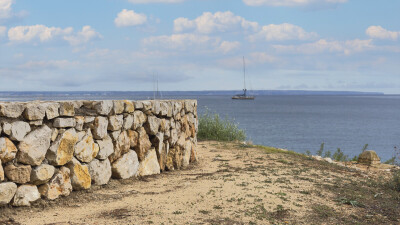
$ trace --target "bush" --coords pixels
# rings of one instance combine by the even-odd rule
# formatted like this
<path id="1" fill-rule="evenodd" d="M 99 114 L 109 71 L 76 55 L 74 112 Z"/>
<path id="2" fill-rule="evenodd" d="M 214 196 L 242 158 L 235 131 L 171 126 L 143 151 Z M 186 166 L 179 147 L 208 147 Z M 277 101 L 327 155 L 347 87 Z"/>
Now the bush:
<path id="1" fill-rule="evenodd" d="M 245 141 L 246 137 L 244 130 L 239 129 L 237 124 L 227 118 L 221 119 L 218 114 L 212 114 L 208 111 L 199 117 L 199 123 L 198 138 L 201 140 L 205 140 L 228 141 Z"/>
<path id="2" fill-rule="evenodd" d="M 393 175 L 392 179 L 389 182 L 389 186 L 393 189 L 400 192 L 400 170 L 398 170 L 394 172 Z"/>

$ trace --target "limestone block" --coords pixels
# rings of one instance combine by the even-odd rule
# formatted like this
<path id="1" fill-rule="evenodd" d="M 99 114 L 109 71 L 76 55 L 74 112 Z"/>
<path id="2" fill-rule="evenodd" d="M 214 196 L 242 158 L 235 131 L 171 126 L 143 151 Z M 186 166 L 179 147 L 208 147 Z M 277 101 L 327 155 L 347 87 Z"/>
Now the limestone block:
<path id="1" fill-rule="evenodd" d="M 154 116 L 149 116 L 147 120 L 147 121 L 144 126 L 148 134 L 154 135 L 158 133 L 160 126 L 161 122 L 160 119 Z"/>
<path id="2" fill-rule="evenodd" d="M 142 101 L 143 107 L 143 111 L 151 111 L 152 109 L 152 105 L 153 105 L 151 101 Z"/>
<path id="3" fill-rule="evenodd" d="M 128 130 L 132 128 L 134 120 L 134 116 L 130 114 L 128 114 L 128 115 L 124 117 L 123 125 L 123 129 L 126 130 Z"/>
<path id="4" fill-rule="evenodd" d="M 172 102 L 167 102 L 167 115 L 166 116 L 170 118 L 173 116 L 173 106 Z"/>
<path id="5" fill-rule="evenodd" d="M 182 168 L 182 162 L 183 158 L 182 149 L 180 146 L 175 146 L 174 154 L 173 158 L 173 162 L 174 168 L 178 170 Z"/>
<path id="6" fill-rule="evenodd" d="M 185 145 L 185 147 L 181 150 L 183 150 L 182 153 L 182 167 L 187 167 L 189 165 L 192 151 L 192 142 L 190 140 L 186 140 Z"/>
<path id="7" fill-rule="evenodd" d="M 75 114 L 75 102 L 71 101 L 64 101 L 66 102 L 61 102 L 59 103 L 60 107 L 59 108 L 59 112 L 60 116 L 74 116 Z"/>
<path id="8" fill-rule="evenodd" d="M 361 153 L 358 158 L 358 163 L 363 164 L 369 165 L 373 165 L 380 164 L 381 163 L 380 159 L 376 153 L 376 152 L 372 150 L 368 150 Z"/>
<path id="9" fill-rule="evenodd" d="M 76 144 L 75 148 L 74 155 L 79 161 L 88 163 L 92 161 L 97 155 L 99 151 L 99 144 L 95 143 L 91 132 L 89 128 L 84 137 Z"/>
<path id="10" fill-rule="evenodd" d="M 122 179 L 127 179 L 132 177 L 136 175 L 139 167 L 139 163 L 137 155 L 134 151 L 130 150 L 130 151 L 117 160 L 112 164 L 112 176 L 113 178 Z"/>
<path id="11" fill-rule="evenodd" d="M 9 133 L 10 139 L 16 141 L 21 141 L 25 136 L 25 135 L 31 131 L 31 128 L 29 124 L 25 122 L 21 121 L 16 121 L 9 124 L 11 125 L 11 129 Z"/>
<path id="12" fill-rule="evenodd" d="M 17 190 L 17 185 L 14 183 L 10 182 L 6 182 L 4 183 L 0 183 L 0 206 L 5 205 L 9 203 L 10 203 L 14 196 Z"/>
<path id="13" fill-rule="evenodd" d="M 110 114 L 111 110 L 112 110 L 114 105 L 112 100 L 106 100 L 104 101 L 100 101 L 96 103 L 94 107 L 98 114 L 106 116 Z"/>
<path id="14" fill-rule="evenodd" d="M 102 139 L 107 136 L 108 120 L 106 117 L 96 117 L 94 121 L 93 128 L 93 134 L 96 139 Z"/>
<path id="15" fill-rule="evenodd" d="M 57 128 L 71 128 L 76 126 L 76 123 L 75 118 L 56 118 L 55 120 L 54 118 L 53 126 Z"/>
<path id="16" fill-rule="evenodd" d="M 4 163 L 6 163 L 12 161 L 16 156 L 18 150 L 12 141 L 7 138 L 0 138 L 0 160 Z"/>
<path id="17" fill-rule="evenodd" d="M 115 100 L 113 101 L 113 105 L 112 114 L 114 115 L 121 114 L 123 113 L 125 108 L 125 104 L 123 100 Z"/>
<path id="18" fill-rule="evenodd" d="M 140 109 L 138 110 L 143 109 L 143 105 L 142 101 L 138 101 L 134 102 L 134 105 L 135 109 Z"/>
<path id="19" fill-rule="evenodd" d="M 135 111 L 135 107 L 133 102 L 131 101 L 125 100 L 123 101 L 124 103 L 124 112 L 127 113 L 133 113 Z"/>
<path id="20" fill-rule="evenodd" d="M 45 107 L 42 103 L 36 102 L 32 103 L 27 104 L 26 108 L 23 114 L 25 119 L 33 121 L 34 120 L 42 120 L 45 116 Z"/>
<path id="21" fill-rule="evenodd" d="M 164 141 L 164 134 L 162 133 L 158 133 L 152 140 L 152 142 L 155 147 L 156 152 L 158 161 L 161 171 L 164 171 L 167 158 L 167 152 L 165 148 Z"/>
<path id="22" fill-rule="evenodd" d="M 0 103 L 0 116 L 11 118 L 17 118 L 21 116 L 25 109 L 26 105 L 27 104 L 21 103 Z"/>
<path id="23" fill-rule="evenodd" d="M 179 115 L 180 117 L 180 113 L 182 109 L 182 103 L 177 101 L 176 101 L 173 106 L 173 111 L 172 113 L 174 118 L 177 119 L 175 118 Z"/>
<path id="24" fill-rule="evenodd" d="M 151 147 L 151 143 L 149 139 L 149 137 L 143 127 L 142 127 L 138 129 L 138 134 L 139 136 L 138 143 L 135 148 L 134 148 L 137 154 L 140 161 L 142 161 L 144 158 L 147 152 Z"/>
<path id="25" fill-rule="evenodd" d="M 171 129 L 171 133 L 170 135 L 169 142 L 171 146 L 175 146 L 175 145 L 178 140 L 179 136 L 178 136 L 179 134 L 177 129 Z"/>
<path id="26" fill-rule="evenodd" d="M 71 183 L 72 183 L 73 190 L 80 190 L 89 189 L 91 186 L 91 178 L 88 167 L 87 165 L 82 165 L 77 159 L 73 158 L 67 165 L 67 166 L 70 170 Z"/>
<path id="27" fill-rule="evenodd" d="M 84 124 L 85 120 L 85 117 L 81 116 L 75 116 L 76 125 L 75 128 L 77 131 L 82 131 L 83 129 Z"/>
<path id="28" fill-rule="evenodd" d="M 53 165 L 60 166 L 64 165 L 69 162 L 72 158 L 74 153 L 75 144 L 76 144 L 78 140 L 78 136 L 74 128 L 71 128 L 58 136 L 56 140 L 52 144 L 47 152 L 46 157 L 48 159 L 49 163 Z"/>
<path id="29" fill-rule="evenodd" d="M 138 176 L 144 176 L 156 174 L 160 174 L 160 168 L 157 157 L 156 150 L 153 148 L 152 147 L 147 153 L 144 158 L 140 163 L 138 171 Z"/>
<path id="30" fill-rule="evenodd" d="M 23 185 L 19 186 L 15 194 L 12 205 L 15 206 L 30 206 L 32 202 L 36 201 L 36 200 L 40 199 L 40 194 L 38 190 L 37 186 L 33 185 Z"/>
<path id="31" fill-rule="evenodd" d="M 3 122 L 3 131 L 6 135 L 10 136 L 11 135 L 11 131 L 12 127 L 11 123 L 7 122 Z"/>
<path id="32" fill-rule="evenodd" d="M 50 180 L 49 183 L 44 184 L 39 187 L 39 191 L 41 195 L 42 196 L 50 200 L 54 200 L 60 196 L 67 196 L 71 193 L 72 189 L 72 186 L 70 176 L 70 171 L 69 169 L 65 167 L 61 167 Z"/>
<path id="33" fill-rule="evenodd" d="M 96 185 L 102 185 L 107 184 L 111 177 L 112 173 L 110 161 L 107 159 L 103 161 L 102 161 L 95 159 L 88 164 L 89 170 L 90 175 L 92 180 L 92 183 Z"/>
<path id="34" fill-rule="evenodd" d="M 51 142 L 54 142 L 56 139 L 59 133 L 59 130 L 55 128 L 53 128 L 52 131 L 51 138 Z"/>
<path id="35" fill-rule="evenodd" d="M 138 129 L 138 128 L 143 126 L 143 125 L 146 121 L 147 120 L 147 116 L 141 111 L 135 111 L 134 114 L 134 121 L 133 128 L 134 130 Z"/>
<path id="36" fill-rule="evenodd" d="M 99 151 L 96 157 L 97 158 L 101 160 L 104 160 L 108 158 L 114 151 L 114 146 L 111 138 L 108 134 L 104 139 L 96 141 L 99 146 Z"/>
<path id="37" fill-rule="evenodd" d="M 108 130 L 112 131 L 116 131 L 121 129 L 123 125 L 124 120 L 123 119 L 123 115 L 114 115 L 109 117 Z"/>
<path id="38" fill-rule="evenodd" d="M 162 116 L 166 116 L 168 115 L 169 107 L 167 103 L 168 102 L 161 102 L 161 108 L 160 115 Z M 171 113 L 172 115 L 172 110 Z"/>
<path id="39" fill-rule="evenodd" d="M 32 169 L 30 177 L 30 183 L 35 185 L 39 185 L 47 183 L 53 176 L 55 172 L 55 167 L 47 164 L 42 164 Z"/>
<path id="40" fill-rule="evenodd" d="M 93 123 L 96 117 L 92 116 L 87 116 L 83 117 L 85 118 L 84 122 L 85 124 L 92 123 Z"/>
<path id="41" fill-rule="evenodd" d="M 130 148 L 130 139 L 129 139 L 127 131 L 124 131 L 120 133 L 117 139 L 115 139 L 114 144 L 114 152 L 109 157 L 110 161 L 113 162 L 119 158 L 124 154 L 128 152 Z"/>
<path id="42" fill-rule="evenodd" d="M 131 148 L 135 148 L 137 146 L 138 142 L 139 136 L 138 132 L 137 132 L 133 130 L 128 130 L 127 133 L 128 131 L 128 136 L 130 140 L 130 146 Z"/>
<path id="43" fill-rule="evenodd" d="M 19 164 L 21 165 L 7 164 L 9 165 L 5 166 L 4 171 L 7 178 L 11 181 L 15 183 L 22 184 L 27 183 L 30 181 L 30 177 L 31 171 L 32 170 L 30 165 L 25 165 Z"/>
<path id="44" fill-rule="evenodd" d="M 4 175 L 4 171 L 1 160 L 0 161 L 0 184 L 3 180 L 4 182 L 5 176 Z"/>
<path id="45" fill-rule="evenodd" d="M 34 121 L 29 121 L 29 125 L 34 126 L 39 126 L 43 125 L 43 120 L 32 120 Z"/>
<path id="46" fill-rule="evenodd" d="M 198 158 L 196 148 L 197 143 L 196 145 L 196 143 L 192 141 L 191 149 L 190 162 L 190 163 L 197 162 Z"/>
<path id="47" fill-rule="evenodd" d="M 46 119 L 47 118 L 49 120 L 53 119 L 59 116 L 60 115 L 59 112 L 60 104 L 56 102 L 49 102 L 44 104 L 45 108 Z"/>
<path id="48" fill-rule="evenodd" d="M 185 100 L 184 104 L 184 108 L 186 112 L 187 113 L 191 112 L 192 113 L 194 112 L 195 104 L 196 103 L 192 100 Z"/>
<path id="49" fill-rule="evenodd" d="M 40 165 L 45 158 L 46 153 L 50 145 L 52 130 L 48 126 L 44 125 L 41 127 L 31 132 L 23 138 L 18 147 L 19 149 L 17 156 L 17 160 L 22 163 L 32 165 Z"/>
<path id="50" fill-rule="evenodd" d="M 154 100 L 153 102 L 152 113 L 155 115 L 160 115 L 161 111 L 161 102 L 158 100 Z"/>

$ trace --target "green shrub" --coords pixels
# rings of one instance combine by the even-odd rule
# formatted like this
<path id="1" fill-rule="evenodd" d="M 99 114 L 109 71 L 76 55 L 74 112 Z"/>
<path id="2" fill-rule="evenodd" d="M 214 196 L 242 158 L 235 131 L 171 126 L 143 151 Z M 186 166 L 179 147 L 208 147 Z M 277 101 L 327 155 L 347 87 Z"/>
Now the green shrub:
<path id="1" fill-rule="evenodd" d="M 201 140 L 205 140 L 228 141 L 245 141 L 246 137 L 244 130 L 238 128 L 238 124 L 232 121 L 227 118 L 222 118 L 217 114 L 211 114 L 208 110 L 204 114 L 199 117 L 199 123 L 198 138 Z"/>
<path id="2" fill-rule="evenodd" d="M 398 170 L 394 172 L 393 175 L 392 179 L 389 182 L 389 186 L 393 189 L 400 192 L 400 170 Z"/>

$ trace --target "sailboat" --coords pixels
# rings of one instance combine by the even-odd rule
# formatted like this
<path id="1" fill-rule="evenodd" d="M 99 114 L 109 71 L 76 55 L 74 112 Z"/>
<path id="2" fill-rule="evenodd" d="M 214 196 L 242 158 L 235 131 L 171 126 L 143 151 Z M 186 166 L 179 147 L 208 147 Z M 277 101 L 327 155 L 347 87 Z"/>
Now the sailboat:
<path id="1" fill-rule="evenodd" d="M 241 94 L 236 95 L 232 97 L 232 99 L 237 100 L 254 100 L 255 98 L 255 96 L 249 95 L 247 95 L 246 82 L 246 74 L 245 63 L 245 59 L 243 55 L 243 65 L 244 81 L 244 86 L 243 93 Z"/>

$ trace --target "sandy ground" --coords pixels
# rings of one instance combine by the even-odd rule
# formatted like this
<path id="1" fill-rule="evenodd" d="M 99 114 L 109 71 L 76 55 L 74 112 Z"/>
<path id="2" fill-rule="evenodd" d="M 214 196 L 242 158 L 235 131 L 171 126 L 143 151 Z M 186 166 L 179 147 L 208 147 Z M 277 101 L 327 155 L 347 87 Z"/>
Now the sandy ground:
<path id="1" fill-rule="evenodd" d="M 330 217 L 323 218 L 318 222 L 312 209 L 315 206 L 327 207 L 327 214 L 332 212 L 343 217 L 348 217 L 357 214 L 358 208 L 343 204 L 338 204 L 335 200 L 336 192 L 331 190 L 326 190 L 321 187 L 356 179 L 366 179 L 364 174 L 358 171 L 351 171 L 332 168 L 328 169 L 321 169 L 313 164 L 321 162 L 308 161 L 296 155 L 270 152 L 257 148 L 247 148 L 234 143 L 200 142 L 198 148 L 200 158 L 198 163 L 184 170 L 164 173 L 139 179 L 121 180 L 114 180 L 107 185 L 100 187 L 94 187 L 89 191 L 74 192 L 70 196 L 52 201 L 39 200 L 32 207 L 18 208 L 0 208 L 0 223 L 11 224 L 264 224 L 277 223 L 281 224 L 338 223 L 337 218 L 330 221 Z"/>

